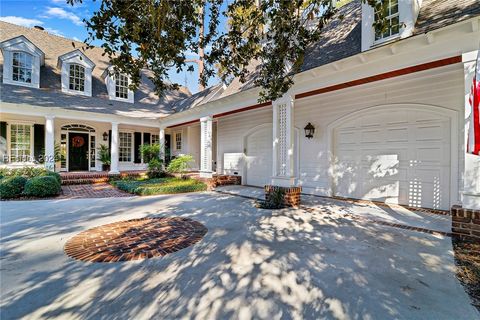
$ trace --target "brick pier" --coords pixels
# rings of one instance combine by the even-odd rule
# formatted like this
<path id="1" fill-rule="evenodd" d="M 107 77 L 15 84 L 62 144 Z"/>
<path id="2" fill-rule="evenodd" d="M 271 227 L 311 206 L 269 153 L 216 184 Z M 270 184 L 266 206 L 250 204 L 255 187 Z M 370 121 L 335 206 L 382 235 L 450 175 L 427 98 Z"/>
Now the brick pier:
<path id="1" fill-rule="evenodd" d="M 300 187 L 282 187 L 278 186 L 266 185 L 264 189 L 265 191 L 265 198 L 268 202 L 270 198 L 272 193 L 277 191 L 278 190 L 282 190 L 284 194 L 284 205 L 288 206 L 297 207 L 300 205 L 301 199 L 301 194 L 302 188 Z"/>
<path id="2" fill-rule="evenodd" d="M 463 239 L 476 241 L 480 243 L 480 210 L 469 209 L 463 208 L 459 206 L 454 206 L 451 208 L 452 220 L 452 231 L 453 235 L 459 237 Z"/>

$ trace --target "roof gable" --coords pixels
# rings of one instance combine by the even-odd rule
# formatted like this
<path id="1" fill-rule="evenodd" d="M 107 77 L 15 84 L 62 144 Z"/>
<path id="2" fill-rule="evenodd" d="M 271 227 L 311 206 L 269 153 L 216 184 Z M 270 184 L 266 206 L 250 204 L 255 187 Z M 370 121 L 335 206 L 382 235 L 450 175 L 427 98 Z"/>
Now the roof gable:
<path id="1" fill-rule="evenodd" d="M 13 103 L 23 103 L 42 107 L 55 106 L 60 108 L 110 114 L 120 114 L 126 116 L 160 118 L 172 113 L 173 104 L 192 95 L 187 88 L 181 86 L 179 90 L 169 90 L 162 96 L 158 96 L 155 92 L 155 86 L 149 78 L 153 75 L 147 70 L 142 70 L 139 88 L 134 93 L 134 103 L 110 100 L 106 84 L 102 74 L 111 65 L 109 58 L 99 46 L 83 50 L 84 43 L 56 35 L 34 28 L 29 28 L 5 22 L 0 20 L 0 43 L 19 37 L 27 38 L 31 43 L 44 52 L 45 61 L 40 73 L 40 86 L 42 90 L 26 88 L 18 88 L 12 85 L 2 83 L 0 87 L 2 94 L 2 102 Z M 96 66 L 92 71 L 92 97 L 74 96 L 61 92 L 61 68 L 58 64 L 60 56 L 68 56 L 77 50 L 87 57 Z M 3 66 L 4 55 L 0 54 L 0 72 Z"/>
<path id="2" fill-rule="evenodd" d="M 61 68 L 62 64 L 65 63 L 75 63 L 91 69 L 95 68 L 95 63 L 86 56 L 83 52 L 78 49 L 76 49 L 72 51 L 64 54 L 58 57 L 57 67 Z"/>
<path id="3" fill-rule="evenodd" d="M 45 54 L 42 50 L 32 43 L 29 39 L 22 35 L 0 42 L 0 48 L 3 52 L 3 50 L 9 50 L 13 51 L 14 50 L 23 51 L 35 56 L 40 57 L 41 65 L 43 65 L 45 58 Z"/>

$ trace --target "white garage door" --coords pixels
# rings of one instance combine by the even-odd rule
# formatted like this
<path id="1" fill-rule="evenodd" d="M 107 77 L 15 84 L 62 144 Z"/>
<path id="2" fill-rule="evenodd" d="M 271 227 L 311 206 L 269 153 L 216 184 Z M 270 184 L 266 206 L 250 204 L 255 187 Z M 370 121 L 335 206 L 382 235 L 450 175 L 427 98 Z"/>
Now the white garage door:
<path id="1" fill-rule="evenodd" d="M 272 169 L 272 130 L 271 125 L 260 129 L 249 135 L 246 139 L 246 184 L 249 185 L 264 187 L 263 186 L 271 183 Z"/>
<path id="2" fill-rule="evenodd" d="M 343 124 L 334 131 L 334 178 L 336 182 L 334 190 L 336 196 L 382 201 L 418 207 L 422 207 L 448 210 L 450 203 L 450 119 L 430 112 L 407 110 L 397 111 L 379 111 L 362 116 Z"/>

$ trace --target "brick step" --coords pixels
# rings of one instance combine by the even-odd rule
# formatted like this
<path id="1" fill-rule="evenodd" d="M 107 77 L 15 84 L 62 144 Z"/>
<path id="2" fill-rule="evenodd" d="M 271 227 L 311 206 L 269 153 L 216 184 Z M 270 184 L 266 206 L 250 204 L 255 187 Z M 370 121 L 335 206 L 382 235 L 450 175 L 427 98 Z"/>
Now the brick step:
<path id="1" fill-rule="evenodd" d="M 84 173 L 61 173 L 62 185 L 71 185 L 90 184 L 103 183 L 108 182 L 111 178 L 118 177 L 122 178 L 129 177 L 133 178 L 144 177 L 147 173 L 143 171 L 137 171 L 135 172 L 122 172 L 119 174 L 110 174 L 106 172 L 94 173 L 96 172 Z"/>
<path id="2" fill-rule="evenodd" d="M 62 179 L 61 185 L 72 185 L 91 184 L 104 183 L 109 181 L 110 178 L 108 177 L 103 177 L 101 178 L 88 178 L 68 179 Z"/>

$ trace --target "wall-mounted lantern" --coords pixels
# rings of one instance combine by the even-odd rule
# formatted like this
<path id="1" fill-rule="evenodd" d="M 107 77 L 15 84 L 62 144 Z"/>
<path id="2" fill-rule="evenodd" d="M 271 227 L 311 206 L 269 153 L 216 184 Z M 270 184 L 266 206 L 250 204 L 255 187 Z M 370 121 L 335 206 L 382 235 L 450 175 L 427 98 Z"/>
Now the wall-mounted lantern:
<path id="1" fill-rule="evenodd" d="M 103 141 L 107 141 L 108 139 L 108 134 L 109 133 L 105 132 L 103 134 Z"/>
<path id="2" fill-rule="evenodd" d="M 315 127 L 309 122 L 304 129 L 305 131 L 305 137 L 309 139 L 312 139 L 315 131 Z"/>

